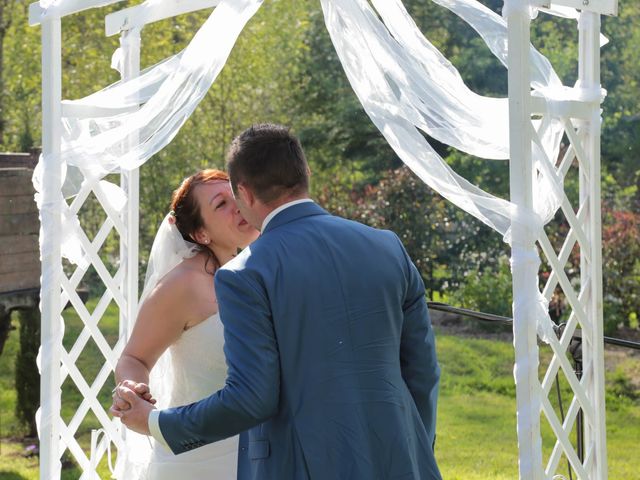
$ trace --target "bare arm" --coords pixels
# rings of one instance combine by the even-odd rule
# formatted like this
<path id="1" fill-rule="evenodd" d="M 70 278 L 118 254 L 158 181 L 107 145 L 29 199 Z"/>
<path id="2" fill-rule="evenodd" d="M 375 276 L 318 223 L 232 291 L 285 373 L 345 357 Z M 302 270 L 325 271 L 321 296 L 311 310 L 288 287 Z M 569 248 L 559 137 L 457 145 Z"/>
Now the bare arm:
<path id="1" fill-rule="evenodd" d="M 151 397 L 148 393 L 149 373 L 164 351 L 180 337 L 190 319 L 197 318 L 200 314 L 201 307 L 194 297 L 195 289 L 190 287 L 193 281 L 190 277 L 189 272 L 176 272 L 169 275 L 158 284 L 141 307 L 131 336 L 117 364 L 115 371 L 115 379 L 117 384 L 125 383 L 129 387 L 148 401 Z M 138 390 L 134 387 L 141 384 Z"/>

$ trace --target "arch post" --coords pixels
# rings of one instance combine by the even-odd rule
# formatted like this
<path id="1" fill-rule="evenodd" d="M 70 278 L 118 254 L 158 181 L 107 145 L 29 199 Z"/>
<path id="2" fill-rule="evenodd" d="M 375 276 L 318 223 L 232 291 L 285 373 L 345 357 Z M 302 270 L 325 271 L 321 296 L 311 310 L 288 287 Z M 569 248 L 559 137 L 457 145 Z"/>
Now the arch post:
<path id="1" fill-rule="evenodd" d="M 508 28 L 509 141 L 510 145 L 510 198 L 519 211 L 513 211 L 511 229 L 512 240 L 513 310 L 513 326 L 515 359 L 514 376 L 516 384 L 517 429 L 519 448 L 519 475 L 522 480 L 543 480 L 542 451 L 540 432 L 540 385 L 538 377 L 539 352 L 537 342 L 536 321 L 532 308 L 525 308 L 528 299 L 535 298 L 539 292 L 535 276 L 531 275 L 530 257 L 535 254 L 535 233 L 520 220 L 523 212 L 533 212 L 533 169 L 532 162 L 530 65 L 529 61 L 530 19 L 526 3 L 507 0 L 505 5 Z"/>
<path id="2" fill-rule="evenodd" d="M 62 339 L 61 308 L 61 277 L 62 273 L 61 254 L 61 192 L 62 184 L 60 154 L 62 129 L 61 120 L 61 21 L 59 17 L 52 17 L 44 20 L 42 24 L 42 68 L 43 166 L 42 207 L 40 211 L 40 245 L 42 269 L 41 286 L 41 375 L 40 446 L 40 480 L 59 478 L 61 469 L 59 423 L 61 404 L 60 352 Z"/>

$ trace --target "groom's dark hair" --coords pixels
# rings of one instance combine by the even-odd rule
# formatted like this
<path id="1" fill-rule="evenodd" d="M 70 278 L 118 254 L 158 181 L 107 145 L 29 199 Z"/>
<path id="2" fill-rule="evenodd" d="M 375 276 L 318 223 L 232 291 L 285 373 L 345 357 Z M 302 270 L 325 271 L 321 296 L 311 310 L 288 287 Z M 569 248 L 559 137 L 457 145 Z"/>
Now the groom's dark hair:
<path id="1" fill-rule="evenodd" d="M 309 186 L 309 172 L 307 162 L 299 140 L 290 132 L 288 127 L 272 124 L 258 124 L 252 126 L 243 132 L 234 139 L 227 154 L 227 169 L 235 195 L 239 184 L 244 184 L 249 187 L 260 201 L 267 204 L 284 196 L 300 195 L 308 192 Z"/>

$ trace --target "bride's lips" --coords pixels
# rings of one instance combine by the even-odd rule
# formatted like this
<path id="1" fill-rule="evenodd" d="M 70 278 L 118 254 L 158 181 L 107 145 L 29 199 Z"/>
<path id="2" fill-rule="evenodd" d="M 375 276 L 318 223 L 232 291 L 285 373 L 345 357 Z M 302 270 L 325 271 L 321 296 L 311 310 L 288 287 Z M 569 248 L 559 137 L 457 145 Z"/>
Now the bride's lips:
<path id="1" fill-rule="evenodd" d="M 243 219 L 239 222 L 238 226 L 240 227 L 248 224 L 249 223 L 245 220 Z"/>

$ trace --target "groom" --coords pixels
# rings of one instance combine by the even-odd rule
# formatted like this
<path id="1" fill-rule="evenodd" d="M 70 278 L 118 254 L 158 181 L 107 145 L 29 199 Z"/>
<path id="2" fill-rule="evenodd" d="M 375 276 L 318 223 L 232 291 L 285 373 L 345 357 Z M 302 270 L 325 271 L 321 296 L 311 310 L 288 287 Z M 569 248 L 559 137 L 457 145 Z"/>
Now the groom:
<path id="1" fill-rule="evenodd" d="M 224 332 L 228 374 L 225 387 L 204 400 L 183 407 L 159 410 L 122 385 L 117 393 L 133 406 L 119 416 L 129 428 L 152 435 L 176 454 L 240 433 L 238 479 L 273 480 L 306 479 L 348 480 L 399 479 L 441 479 L 433 454 L 439 372 L 432 329 L 427 311 L 423 281 L 396 235 L 330 215 L 308 198 L 309 171 L 300 143 L 285 127 L 267 124 L 253 126 L 234 139 L 228 155 L 228 171 L 238 206 L 245 219 L 263 232 L 260 238 L 216 273 L 215 285 Z"/>

